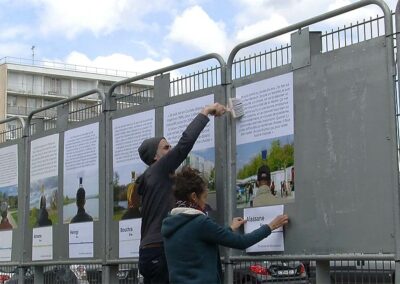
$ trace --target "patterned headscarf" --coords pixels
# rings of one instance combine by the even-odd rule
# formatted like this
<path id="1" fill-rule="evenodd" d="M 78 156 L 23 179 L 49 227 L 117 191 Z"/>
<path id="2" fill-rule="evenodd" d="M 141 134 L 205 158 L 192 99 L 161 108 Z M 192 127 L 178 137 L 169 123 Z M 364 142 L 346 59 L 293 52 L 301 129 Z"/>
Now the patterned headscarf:
<path id="1" fill-rule="evenodd" d="M 183 207 L 195 209 L 201 211 L 206 214 L 206 211 L 200 207 L 200 206 L 195 203 L 188 201 L 178 200 L 176 203 L 176 207 Z"/>

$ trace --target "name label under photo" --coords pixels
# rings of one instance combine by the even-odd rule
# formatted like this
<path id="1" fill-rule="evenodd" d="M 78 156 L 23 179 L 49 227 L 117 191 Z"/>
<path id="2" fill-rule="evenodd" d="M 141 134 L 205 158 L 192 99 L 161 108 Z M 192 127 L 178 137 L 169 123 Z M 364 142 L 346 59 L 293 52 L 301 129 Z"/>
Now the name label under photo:
<path id="1" fill-rule="evenodd" d="M 33 228 L 32 239 L 32 259 L 33 261 L 40 260 L 49 260 L 53 259 L 53 243 L 52 226 L 47 226 L 49 227 L 45 227 Z"/>
<path id="2" fill-rule="evenodd" d="M 244 208 L 244 217 L 247 221 L 244 227 L 244 232 L 249 233 L 257 229 L 261 226 L 269 224 L 277 215 L 283 214 L 284 205 L 277 205 L 275 206 L 271 206 L 252 208 Z M 283 229 L 279 228 L 272 232 L 268 237 L 264 239 L 252 246 L 247 249 L 246 248 L 246 252 L 263 252 L 280 251 L 284 251 L 284 246 Z"/>
<path id="3" fill-rule="evenodd" d="M 12 230 L 8 230 L 6 231 L 0 231 L 0 241 L 1 239 L 0 246 L 0 262 L 11 261 L 12 247 Z"/>
<path id="4" fill-rule="evenodd" d="M 69 224 L 69 258 L 89 258 L 93 257 L 93 222 L 85 222 L 81 223 L 77 223 Z"/>
<path id="5" fill-rule="evenodd" d="M 139 253 L 139 249 L 141 236 L 141 219 L 140 218 L 134 219 L 123 220 L 119 222 L 119 258 L 138 257 Z"/>

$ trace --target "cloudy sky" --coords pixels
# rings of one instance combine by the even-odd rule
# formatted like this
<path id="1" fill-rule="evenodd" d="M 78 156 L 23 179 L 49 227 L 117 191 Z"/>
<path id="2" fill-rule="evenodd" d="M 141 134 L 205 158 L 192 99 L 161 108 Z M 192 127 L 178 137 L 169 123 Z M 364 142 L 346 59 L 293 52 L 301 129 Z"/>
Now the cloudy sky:
<path id="1" fill-rule="evenodd" d="M 217 52 L 226 59 L 231 49 L 238 43 L 351 3 L 356 1 L 349 0 L 179 0 L 0 0 L 0 58 L 7 56 L 31 59 L 32 54 L 31 47 L 35 46 L 35 60 L 58 61 L 74 64 L 140 72 L 144 72 L 159 68 L 211 52 Z M 381 13 L 375 6 L 369 6 L 349 15 L 322 23 L 311 28 L 324 31 Z M 288 36 L 277 39 L 274 44 L 288 43 Z M 394 11 L 396 0 L 387 0 L 387 5 Z"/>

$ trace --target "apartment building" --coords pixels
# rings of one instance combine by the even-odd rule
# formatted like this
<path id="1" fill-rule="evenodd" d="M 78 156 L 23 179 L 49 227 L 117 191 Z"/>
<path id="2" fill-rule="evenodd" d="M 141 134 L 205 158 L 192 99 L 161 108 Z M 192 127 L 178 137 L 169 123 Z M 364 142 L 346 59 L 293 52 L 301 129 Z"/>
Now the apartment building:
<path id="1" fill-rule="evenodd" d="M 55 102 L 84 92 L 92 89 L 97 88 L 107 93 L 111 85 L 115 82 L 138 75 L 138 73 L 83 66 L 72 65 L 56 62 L 35 61 L 24 59 L 5 57 L 0 60 L 0 120 L 14 116 L 19 116 L 26 117 L 29 113 L 38 108 L 51 104 Z M 117 88 L 115 92 L 121 94 L 130 94 L 139 92 L 153 87 L 153 80 L 141 80 L 131 84 L 125 85 Z M 71 111 L 98 104 L 99 100 L 96 94 L 81 99 L 69 105 Z M 51 117 L 55 115 L 55 110 L 50 110 L 40 114 L 44 117 Z M 10 130 L 14 128 L 17 122 L 12 123 L 8 123 L 6 127 Z"/>

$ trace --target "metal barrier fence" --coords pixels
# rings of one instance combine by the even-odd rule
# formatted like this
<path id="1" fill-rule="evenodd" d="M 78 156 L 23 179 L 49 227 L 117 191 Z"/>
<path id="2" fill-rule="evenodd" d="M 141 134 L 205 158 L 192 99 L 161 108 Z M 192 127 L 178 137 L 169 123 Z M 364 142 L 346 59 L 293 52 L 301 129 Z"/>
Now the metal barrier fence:
<path id="1" fill-rule="evenodd" d="M 4 143 L 4 142 L 21 138 L 23 135 L 23 130 L 25 127 L 25 122 L 23 118 L 19 117 L 12 117 L 2 121 L 2 128 L 0 128 L 0 143 Z M 10 127 L 12 128 L 7 129 L 7 123 L 11 122 L 14 121 L 19 121 L 19 127 L 15 126 Z"/>
<path id="2" fill-rule="evenodd" d="M 233 284 L 279 283 L 303 283 L 316 284 L 316 265 L 315 261 L 305 260 L 261 260 L 233 261 Z M 368 284 L 390 284 L 395 283 L 395 265 L 394 261 L 371 260 L 365 259 L 355 260 L 337 260 L 329 262 L 330 270 L 330 283 L 335 284 L 355 284 L 359 283 Z M 48 266 L 44 268 L 44 280 L 43 284 L 51 284 L 56 283 L 65 284 L 69 283 L 84 284 L 102 284 L 103 269 L 101 265 L 87 264 L 72 264 L 70 265 L 58 265 Z M 117 279 L 119 284 L 143 284 L 143 277 L 139 274 L 137 263 L 127 263 L 123 264 L 119 264 L 118 269 L 113 277 Z M 17 266 L 0 266 L 0 283 L 14 284 L 18 283 L 19 271 Z M 26 267 L 23 278 L 25 284 L 34 283 L 35 273 L 34 267 Z"/>
<path id="3" fill-rule="evenodd" d="M 170 83 L 170 97 L 174 97 L 189 93 L 224 84 L 231 81 L 285 65 L 291 63 L 291 46 L 287 45 L 235 60 L 231 58 L 230 78 L 225 78 L 223 74 L 224 65 L 210 68 L 187 75 L 172 79 Z M 310 258 L 306 259 L 293 260 L 289 258 L 285 260 L 272 257 L 265 258 L 261 257 L 252 259 L 237 257 L 230 258 L 225 267 L 229 283 L 258 283 L 262 281 L 286 283 L 290 280 L 303 281 L 307 283 L 316 283 L 318 263 Z M 108 267 L 98 264 L 60 264 L 48 266 L 43 266 L 44 283 L 106 283 L 107 279 L 118 279 L 119 283 L 142 283 L 142 279 L 138 272 L 136 260 L 129 264 L 125 264 L 119 260 L 117 271 L 109 272 Z M 328 261 L 330 271 L 329 278 L 332 283 L 394 283 L 395 264 L 392 255 L 385 260 L 380 260 L 376 257 L 371 259 L 365 258 L 339 260 L 340 256 L 334 257 L 335 260 L 329 261 L 330 256 L 325 256 L 324 261 Z M 354 44 L 382 35 L 381 23 L 384 17 L 376 18 L 325 33 L 321 37 L 323 53 Z M 109 97 L 115 96 L 116 110 L 124 110 L 154 101 L 154 89 L 150 88 L 133 94 L 125 95 L 112 94 L 115 87 L 128 81 L 124 80 L 114 85 L 110 90 Z M 35 267 L 22 267 L 5 265 L 0 267 L 0 282 L 6 280 L 10 283 L 17 283 L 22 277 L 25 283 L 33 283 L 35 276 Z M 90 107 L 68 112 L 68 122 L 78 122 L 97 117 L 104 111 L 104 104 L 98 104 Z M 21 128 L 0 132 L 0 142 L 21 138 L 23 134 Z M 57 116 L 43 118 L 45 132 L 57 126 Z M 179 67 L 175 66 L 129 79 L 129 82 L 150 76 L 160 74 Z M 35 122 L 31 123 L 34 113 L 28 117 L 30 128 L 28 136 L 35 133 Z M 225 219 L 230 219 L 233 210 L 226 211 Z M 72 100 L 68 99 L 60 104 L 67 104 Z M 56 103 L 53 107 L 58 107 L 60 103 Z"/>

